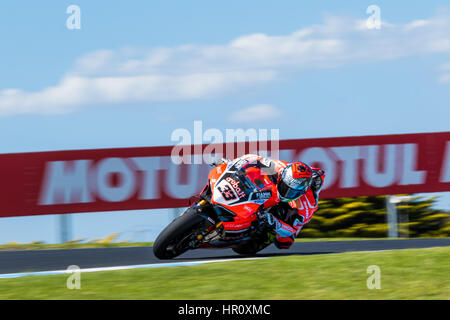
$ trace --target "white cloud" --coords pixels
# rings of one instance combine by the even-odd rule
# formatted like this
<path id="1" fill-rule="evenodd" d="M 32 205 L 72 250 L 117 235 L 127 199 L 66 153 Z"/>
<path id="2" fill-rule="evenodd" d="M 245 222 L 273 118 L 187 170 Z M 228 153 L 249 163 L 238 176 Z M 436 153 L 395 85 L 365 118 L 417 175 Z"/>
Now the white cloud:
<path id="1" fill-rule="evenodd" d="M 281 112 L 275 107 L 271 105 L 265 104 L 259 104 L 261 105 L 256 105 L 245 108 L 237 111 L 231 114 L 228 119 L 230 122 L 239 123 L 248 123 L 261 121 L 268 120 L 273 120 L 278 118 L 281 116 Z"/>
<path id="2" fill-rule="evenodd" d="M 445 63 L 439 67 L 439 71 L 442 72 L 440 76 L 438 78 L 438 83 L 443 84 L 450 83 L 450 63 Z"/>
<path id="3" fill-rule="evenodd" d="M 441 75 L 438 79 L 438 83 L 444 84 L 446 83 L 450 83 L 450 73 L 448 73 Z"/>
<path id="4" fill-rule="evenodd" d="M 14 89 L 0 91 L 0 115 L 22 114 L 29 113 L 58 113 L 67 112 L 84 105 L 93 104 L 106 104 L 164 101 L 187 100 L 207 97 L 231 89 L 235 86 L 242 86 L 270 81 L 276 76 L 274 71 L 255 70 L 251 72 L 243 72 L 235 71 L 216 73 L 194 73 L 183 75 L 148 75 L 97 77 L 93 78 L 74 76 L 67 76 L 56 86 L 47 88 L 38 92 L 26 92 Z"/>
<path id="5" fill-rule="evenodd" d="M 331 67 L 437 53 L 450 53 L 450 17 L 445 14 L 428 19 L 412 21 L 405 24 L 396 24 L 383 22 L 381 29 L 370 30 L 365 27 L 365 21 L 333 16 L 327 17 L 323 24 L 310 26 L 286 35 L 273 36 L 259 33 L 239 37 L 226 44 L 218 45 L 185 45 L 168 48 L 163 47 L 150 49 L 126 48 L 115 50 L 99 50 L 80 57 L 57 85 L 33 93 L 15 89 L 0 90 L 0 115 L 27 113 L 54 113 L 67 112 L 87 105 L 182 100 L 190 100 L 217 96 L 233 90 L 237 91 L 248 86 L 271 82 L 286 73 L 304 68 L 316 68 Z M 441 80 L 446 81 L 445 74 Z"/>

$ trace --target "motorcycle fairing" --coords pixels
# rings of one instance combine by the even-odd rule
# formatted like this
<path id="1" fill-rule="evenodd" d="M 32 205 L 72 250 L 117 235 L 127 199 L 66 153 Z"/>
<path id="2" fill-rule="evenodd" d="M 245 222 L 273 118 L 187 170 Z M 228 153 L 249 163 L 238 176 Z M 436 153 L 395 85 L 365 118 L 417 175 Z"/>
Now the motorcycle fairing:
<path id="1" fill-rule="evenodd" d="M 248 219 L 253 214 L 262 206 L 264 207 L 267 202 L 277 203 L 279 201 L 276 190 L 276 186 L 268 175 L 261 175 L 261 170 L 251 165 L 244 168 L 245 164 L 250 162 L 241 159 L 228 164 L 222 164 L 210 171 L 209 178 L 210 187 L 212 194 L 211 201 L 215 204 L 221 206 L 243 218 Z"/>

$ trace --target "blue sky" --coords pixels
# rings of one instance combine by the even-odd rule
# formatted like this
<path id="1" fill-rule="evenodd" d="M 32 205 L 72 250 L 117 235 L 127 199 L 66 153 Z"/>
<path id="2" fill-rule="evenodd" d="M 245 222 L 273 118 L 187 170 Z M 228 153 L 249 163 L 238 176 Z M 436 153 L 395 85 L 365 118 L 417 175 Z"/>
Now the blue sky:
<path id="1" fill-rule="evenodd" d="M 0 5 L 0 143 L 0 153 L 93 148 L 169 145 L 171 132 L 177 128 L 192 129 L 194 120 L 203 120 L 203 128 L 280 128 L 280 139 L 377 134 L 448 131 L 450 114 L 450 8 L 448 1 L 419 2 L 401 1 L 325 1 L 304 3 L 299 1 L 138 1 L 115 3 L 108 1 L 6 1 Z M 76 214 L 73 220 L 75 238 L 99 238 L 115 231 L 148 229 L 155 224 L 163 225 L 168 222 L 167 214 L 162 210 L 155 212 Z M 40 217 L 2 219 L 0 242 L 41 240 L 57 242 L 56 216 Z M 379 30 L 364 30 L 368 5 L 380 6 L 383 24 Z M 74 3 L 81 8 L 81 30 L 68 30 L 66 8 Z M 239 119 L 239 111 L 263 106 L 267 112 L 257 119 Z M 450 209 L 450 197 L 446 194 L 439 203 L 442 208 Z M 154 86 L 152 93 L 139 89 L 139 84 Z"/>

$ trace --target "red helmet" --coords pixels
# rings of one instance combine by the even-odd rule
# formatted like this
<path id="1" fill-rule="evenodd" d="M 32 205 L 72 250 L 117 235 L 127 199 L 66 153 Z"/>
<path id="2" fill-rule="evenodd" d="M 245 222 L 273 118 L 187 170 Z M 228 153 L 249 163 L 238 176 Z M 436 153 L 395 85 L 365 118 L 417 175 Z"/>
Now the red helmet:
<path id="1" fill-rule="evenodd" d="M 278 182 L 277 186 L 279 199 L 282 201 L 287 202 L 298 199 L 301 196 L 306 193 L 312 182 L 312 170 L 309 166 L 304 163 L 300 162 L 295 162 L 288 165 L 281 173 Z"/>

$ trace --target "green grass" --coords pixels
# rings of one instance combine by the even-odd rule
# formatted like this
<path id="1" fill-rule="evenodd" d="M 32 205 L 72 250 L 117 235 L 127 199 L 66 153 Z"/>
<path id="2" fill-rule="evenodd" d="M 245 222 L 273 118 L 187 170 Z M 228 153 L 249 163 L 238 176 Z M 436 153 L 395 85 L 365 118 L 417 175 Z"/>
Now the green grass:
<path id="1" fill-rule="evenodd" d="M 450 299 L 450 247 L 441 248 L 397 250 L 395 251 L 292 256 L 256 260 L 238 261 L 207 264 L 198 266 L 128 270 L 105 272 L 81 273 L 81 290 L 70 290 L 65 287 L 69 275 L 47 276 L 33 276 L 11 279 L 0 279 L 0 299 L 239 299 L 421 299 Z M 381 289 L 368 290 L 366 283 L 368 276 L 367 267 L 371 265 L 378 265 L 381 269 Z"/>

